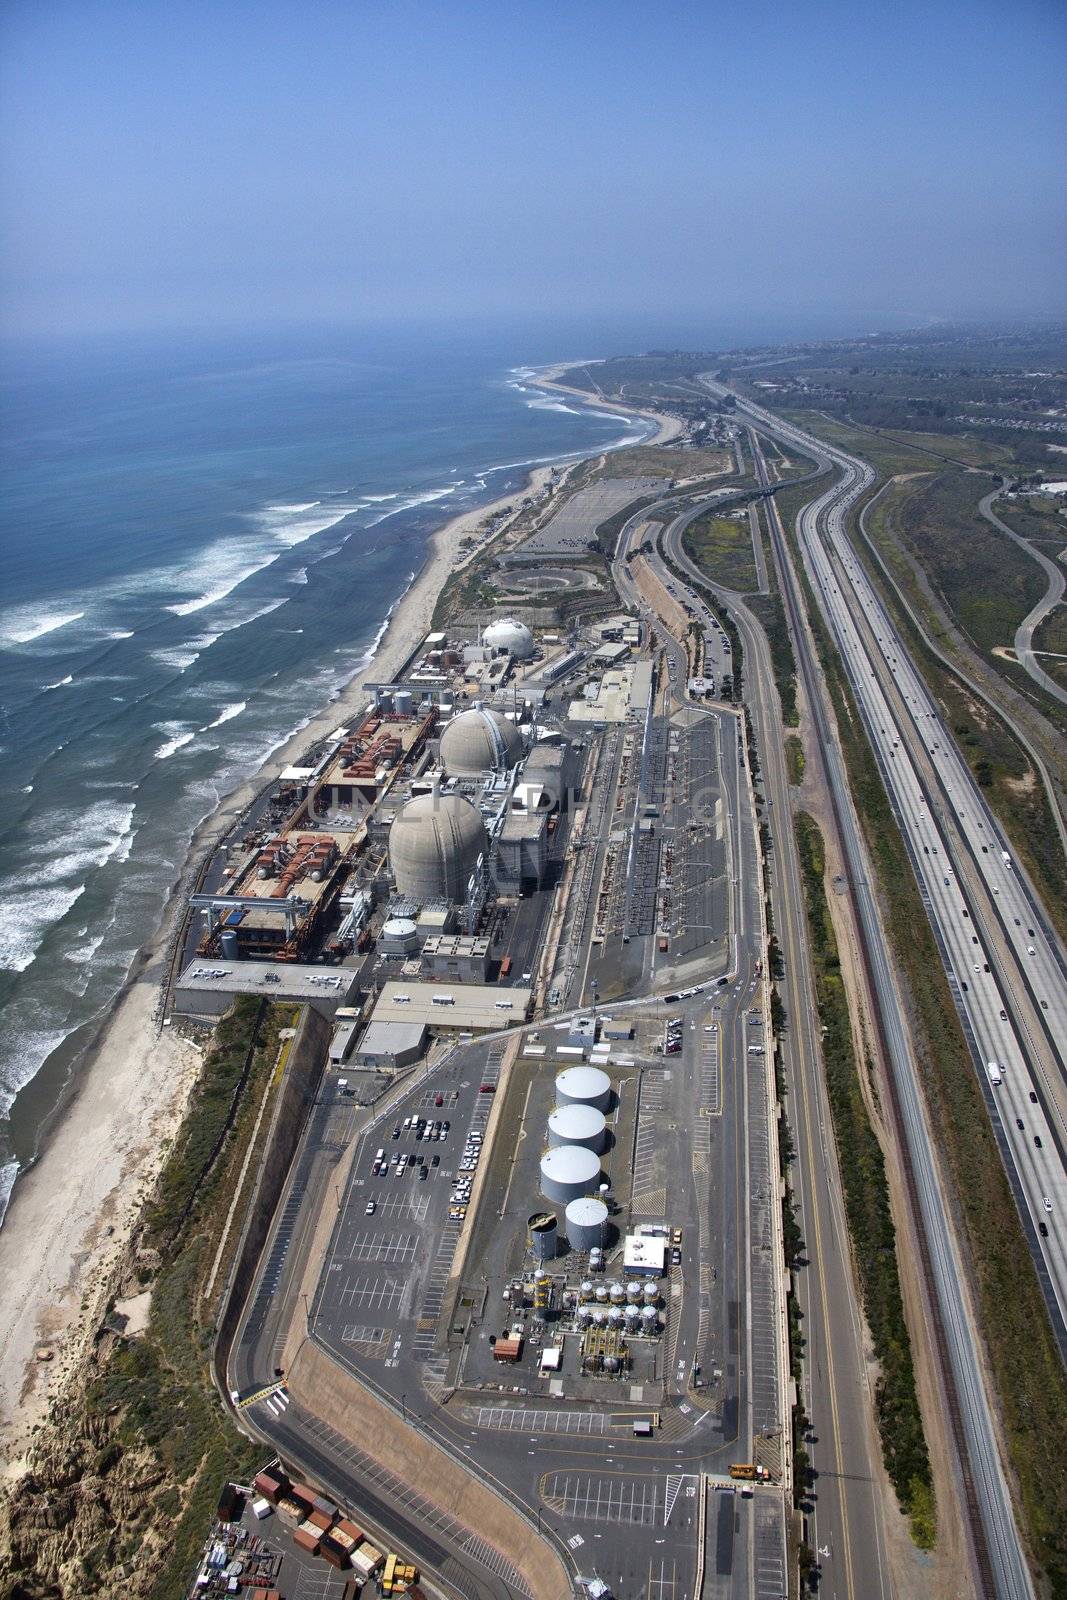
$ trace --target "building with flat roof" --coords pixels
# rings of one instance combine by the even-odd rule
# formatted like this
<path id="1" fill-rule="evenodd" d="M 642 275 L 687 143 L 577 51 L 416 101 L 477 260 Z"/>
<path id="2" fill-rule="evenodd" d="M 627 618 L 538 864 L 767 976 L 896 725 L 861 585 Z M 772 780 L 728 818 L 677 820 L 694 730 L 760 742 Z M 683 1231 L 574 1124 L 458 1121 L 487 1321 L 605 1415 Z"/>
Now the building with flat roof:
<path id="1" fill-rule="evenodd" d="M 488 972 L 490 942 L 486 937 L 451 934 L 432 936 L 426 939 L 422 949 L 421 967 L 424 974 L 435 981 L 443 979 L 484 984 Z"/>
<path id="2" fill-rule="evenodd" d="M 331 1016 L 339 1006 L 345 1006 L 358 977 L 353 969 L 309 964 L 246 960 L 230 962 L 196 958 L 182 970 L 176 985 L 174 1010 L 181 1014 L 199 1016 L 220 1016 L 226 1011 L 235 995 L 250 994 L 273 1001 L 291 1001 L 310 1004 Z"/>
<path id="3" fill-rule="evenodd" d="M 543 882 L 548 861 L 548 816 L 547 812 L 508 811 L 495 841 L 493 860 L 493 874 L 499 892 L 506 894 L 520 894 L 524 887 L 539 888 Z"/>
<path id="4" fill-rule="evenodd" d="M 422 1022 L 393 1022 L 371 1020 L 350 1057 L 354 1065 L 386 1071 L 400 1070 L 419 1059 L 425 1049 L 427 1029 Z"/>
<path id="5" fill-rule="evenodd" d="M 667 1238 L 633 1234 L 625 1236 L 624 1247 L 623 1268 L 624 1274 L 648 1277 L 661 1277 L 666 1273 Z"/>
<path id="6" fill-rule="evenodd" d="M 398 1022 L 421 1023 L 429 1027 L 465 1031 L 494 1031 L 526 1020 L 533 993 L 530 988 L 502 988 L 492 985 L 454 984 L 393 980 L 384 984 L 372 1012 L 373 1022 Z"/>

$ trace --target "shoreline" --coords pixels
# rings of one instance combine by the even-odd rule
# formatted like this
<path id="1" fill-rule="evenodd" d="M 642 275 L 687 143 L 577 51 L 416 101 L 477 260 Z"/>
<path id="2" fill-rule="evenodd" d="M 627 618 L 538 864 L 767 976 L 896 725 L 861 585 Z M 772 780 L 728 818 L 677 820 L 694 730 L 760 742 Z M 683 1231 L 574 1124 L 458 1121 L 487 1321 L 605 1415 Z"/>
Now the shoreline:
<path id="1" fill-rule="evenodd" d="M 362 705 L 366 682 L 390 678 L 424 638 L 444 582 L 468 554 L 459 545 L 488 516 L 537 492 L 574 457 L 530 467 L 523 486 L 451 518 L 430 536 L 422 564 L 391 608 L 365 662 L 340 691 L 228 793 L 196 829 L 163 904 L 158 925 L 136 956 L 123 985 L 88 1039 L 80 1067 L 44 1127 L 37 1158 L 17 1177 L 0 1234 L 0 1302 L 5 1312 L 0 1331 L 0 1472 L 19 1472 L 33 1434 L 79 1363 L 86 1343 L 100 1323 L 109 1280 L 180 1123 L 200 1066 L 201 1048 L 179 1032 L 161 1026 L 160 995 L 172 961 L 174 939 L 184 919 L 185 897 L 207 851 L 281 769 L 341 725 Z M 605 408 L 644 418 L 657 427 L 644 445 L 667 443 L 681 430 L 674 417 L 596 400 L 551 381 L 560 367 L 545 367 L 531 382 Z"/>

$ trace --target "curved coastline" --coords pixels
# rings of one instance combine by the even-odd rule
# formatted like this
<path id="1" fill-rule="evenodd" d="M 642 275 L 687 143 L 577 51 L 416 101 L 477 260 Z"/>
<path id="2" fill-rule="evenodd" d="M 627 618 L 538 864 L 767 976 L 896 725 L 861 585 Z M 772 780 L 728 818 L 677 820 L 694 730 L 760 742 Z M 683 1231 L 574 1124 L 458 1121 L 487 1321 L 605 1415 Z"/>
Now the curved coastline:
<path id="1" fill-rule="evenodd" d="M 199 1065 L 200 1048 L 163 1023 L 161 999 L 184 917 L 185 899 L 209 849 L 234 823 L 267 782 L 310 745 L 327 736 L 361 706 L 366 682 L 393 675 L 425 636 L 440 590 L 457 563 L 460 543 L 489 514 L 544 487 L 556 467 L 603 452 L 604 446 L 533 466 L 523 485 L 451 518 L 429 537 L 424 561 L 390 609 L 360 668 L 338 693 L 286 739 L 224 797 L 194 831 L 179 872 L 167 892 L 156 931 L 139 950 L 120 989 L 91 1024 L 73 1062 L 65 1088 L 42 1130 L 36 1159 L 18 1175 L 0 1234 L 0 1301 L 6 1309 L 0 1331 L 0 1461 L 14 1471 L 34 1427 L 77 1363 L 101 1312 L 93 1289 L 105 1283 L 155 1178 L 166 1147 L 179 1127 Z M 665 443 L 679 431 L 675 418 L 613 403 L 611 410 L 640 417 L 653 429 L 643 443 Z M 553 368 L 538 369 L 530 385 L 556 391 Z M 572 398 L 604 410 L 603 403 L 569 390 Z M 47 1363 L 34 1360 L 42 1345 L 52 1353 Z"/>

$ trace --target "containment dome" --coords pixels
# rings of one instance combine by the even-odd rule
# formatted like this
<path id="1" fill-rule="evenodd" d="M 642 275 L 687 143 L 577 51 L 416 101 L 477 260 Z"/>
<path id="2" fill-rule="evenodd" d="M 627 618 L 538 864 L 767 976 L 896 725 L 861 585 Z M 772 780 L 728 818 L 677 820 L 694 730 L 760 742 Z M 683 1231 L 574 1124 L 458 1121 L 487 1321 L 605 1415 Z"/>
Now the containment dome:
<path id="1" fill-rule="evenodd" d="M 540 1166 L 541 1192 L 547 1199 L 565 1206 L 572 1200 L 590 1194 L 596 1187 L 600 1174 L 600 1162 L 595 1153 L 579 1146 L 561 1146 L 550 1150 L 542 1158 Z"/>
<path id="2" fill-rule="evenodd" d="M 520 660 L 528 660 L 533 657 L 535 650 L 534 640 L 530 630 L 523 622 L 509 618 L 496 621 L 484 629 L 482 636 L 482 645 L 494 652 L 504 652 Z"/>
<path id="3" fill-rule="evenodd" d="M 411 800 L 401 811 L 391 826 L 389 844 L 390 863 L 399 892 L 423 902 L 436 899 L 462 900 L 473 868 L 486 847 L 486 833 L 481 817 L 475 807 L 462 797 L 433 792 Z"/>
<path id="4" fill-rule="evenodd" d="M 611 1084 L 608 1075 L 597 1067 L 577 1066 L 562 1070 L 556 1077 L 556 1104 L 558 1109 L 570 1104 L 588 1105 L 602 1112 L 607 1110 L 611 1099 Z"/>
<path id="5" fill-rule="evenodd" d="M 453 777 L 473 778 L 512 767 L 520 756 L 522 747 L 520 736 L 515 726 L 499 713 L 488 708 L 477 706 L 462 712 L 447 725 L 441 737 L 441 760 L 446 772 Z"/>
<path id="6" fill-rule="evenodd" d="M 551 1146 L 570 1144 L 580 1145 L 598 1153 L 604 1150 L 606 1143 L 606 1124 L 604 1114 L 591 1105 L 579 1103 L 572 1103 L 563 1106 L 552 1113 L 548 1121 L 549 1142 Z"/>

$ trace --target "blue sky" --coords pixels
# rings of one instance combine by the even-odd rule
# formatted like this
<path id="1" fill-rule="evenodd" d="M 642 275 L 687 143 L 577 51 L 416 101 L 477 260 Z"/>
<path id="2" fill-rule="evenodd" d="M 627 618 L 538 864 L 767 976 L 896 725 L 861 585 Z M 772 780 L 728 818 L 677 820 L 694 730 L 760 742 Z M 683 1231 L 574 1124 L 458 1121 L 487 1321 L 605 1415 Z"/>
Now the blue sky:
<path id="1" fill-rule="evenodd" d="M 441 318 L 652 316 L 743 318 L 773 305 L 779 318 L 831 317 L 842 324 L 1063 311 L 1067 241 L 1062 173 L 1067 140 L 1067 6 L 1042 0 L 737 4 L 705 3 L 406 3 L 138 0 L 7 0 L 0 23 L 0 197 L 4 218 L 0 326 L 34 332 Z"/>

